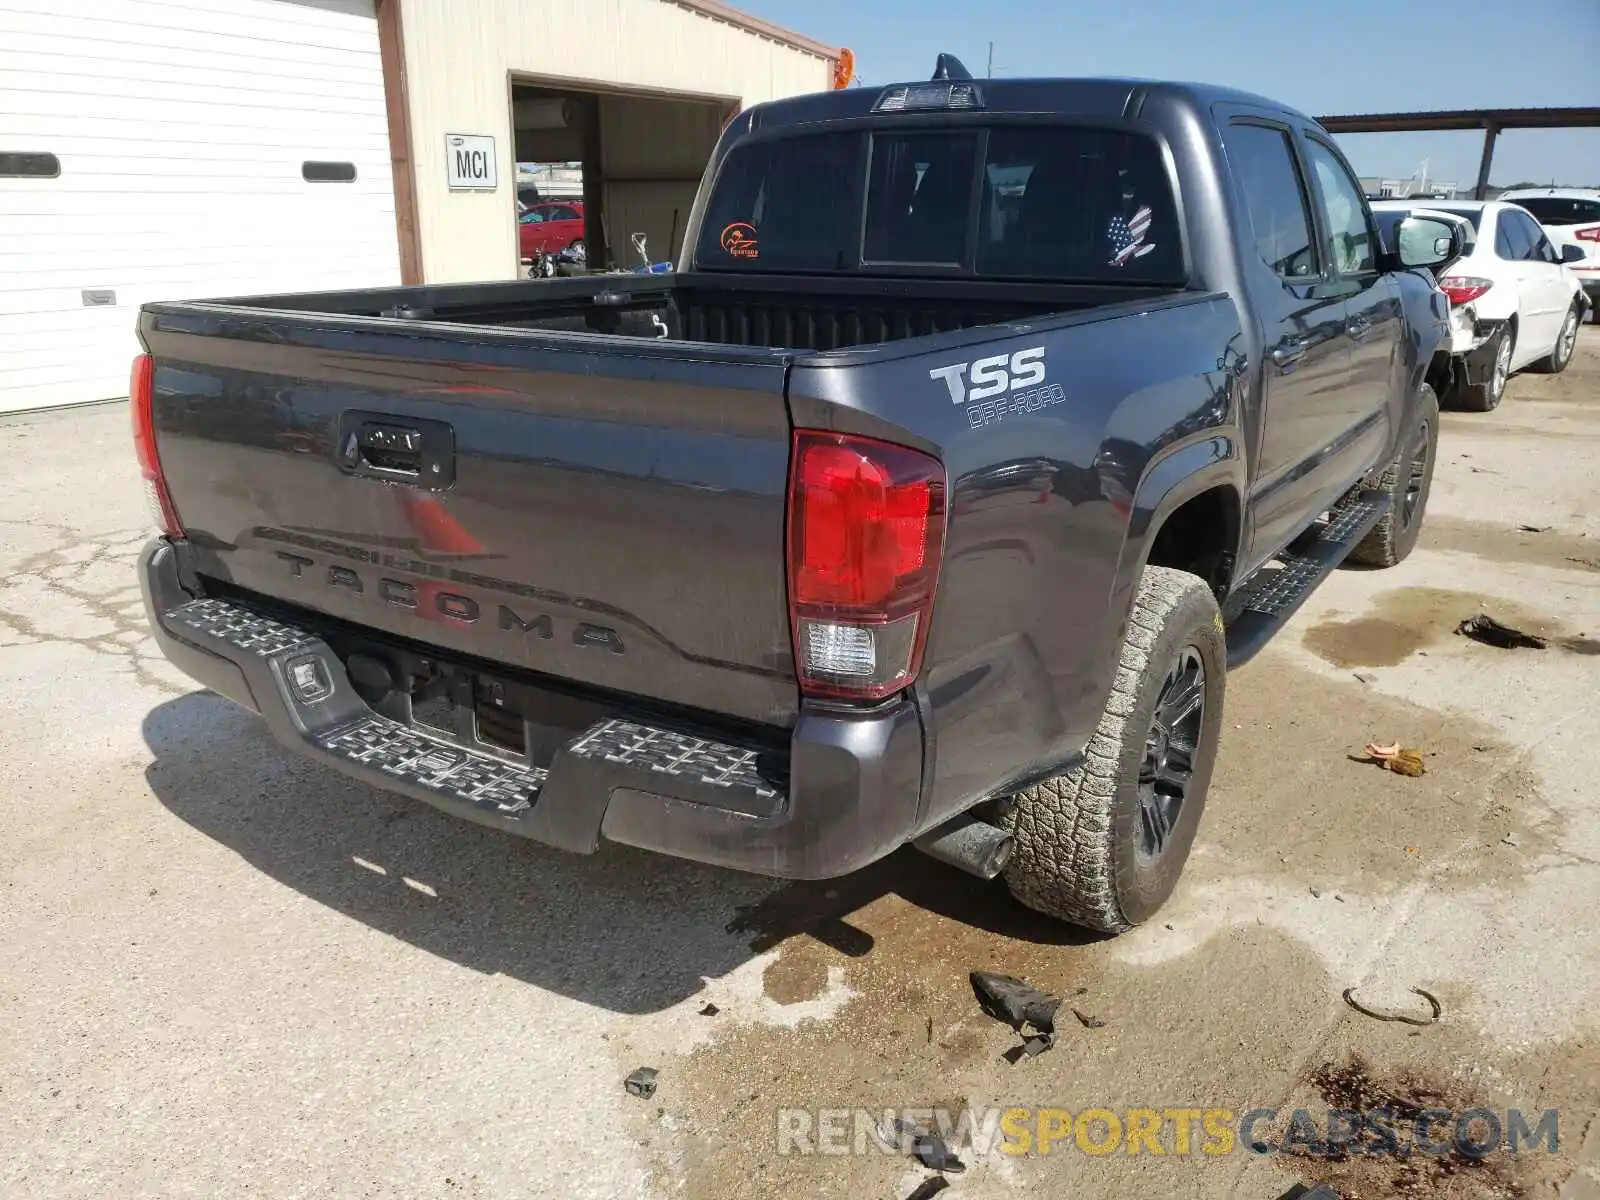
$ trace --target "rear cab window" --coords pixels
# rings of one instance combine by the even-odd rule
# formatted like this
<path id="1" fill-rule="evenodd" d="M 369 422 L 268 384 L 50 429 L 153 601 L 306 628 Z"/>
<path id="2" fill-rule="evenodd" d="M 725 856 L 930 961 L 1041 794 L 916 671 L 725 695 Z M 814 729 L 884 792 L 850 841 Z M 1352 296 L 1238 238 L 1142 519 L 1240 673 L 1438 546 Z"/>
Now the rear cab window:
<path id="1" fill-rule="evenodd" d="M 748 141 L 730 151 L 713 187 L 695 256 L 697 268 L 723 271 L 942 275 L 1027 280 L 1184 286 L 1187 275 L 1171 177 L 1157 142 L 1148 135 L 1100 125 L 994 124 L 918 129 L 832 130 Z"/>

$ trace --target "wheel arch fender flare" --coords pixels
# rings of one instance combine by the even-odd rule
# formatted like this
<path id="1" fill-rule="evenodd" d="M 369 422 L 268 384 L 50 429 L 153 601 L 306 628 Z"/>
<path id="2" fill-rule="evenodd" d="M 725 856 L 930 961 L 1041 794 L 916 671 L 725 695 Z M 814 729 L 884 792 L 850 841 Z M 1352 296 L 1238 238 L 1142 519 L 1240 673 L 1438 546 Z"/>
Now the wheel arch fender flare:
<path id="1" fill-rule="evenodd" d="M 1213 489 L 1225 488 L 1232 491 L 1238 519 L 1224 549 L 1237 561 L 1247 531 L 1246 499 L 1248 492 L 1245 459 L 1237 433 L 1220 429 L 1210 431 L 1206 436 L 1174 445 L 1150 462 L 1141 477 L 1133 497 L 1115 579 L 1113 608 L 1120 627 L 1131 609 L 1140 576 L 1147 563 L 1156 538 L 1166 521 L 1188 502 Z"/>

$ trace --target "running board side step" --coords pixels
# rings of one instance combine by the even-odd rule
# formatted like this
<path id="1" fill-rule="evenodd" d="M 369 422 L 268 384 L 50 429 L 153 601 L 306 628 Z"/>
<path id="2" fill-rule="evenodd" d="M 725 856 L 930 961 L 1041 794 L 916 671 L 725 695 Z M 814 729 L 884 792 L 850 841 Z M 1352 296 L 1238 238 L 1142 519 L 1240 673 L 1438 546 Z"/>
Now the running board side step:
<path id="1" fill-rule="evenodd" d="M 1229 601 L 1224 611 L 1229 670 L 1249 662 L 1293 615 L 1319 585 L 1392 508 L 1392 497 L 1386 492 L 1368 491 L 1359 493 L 1332 510 L 1328 520 L 1312 527 L 1287 550 L 1258 570 Z"/>

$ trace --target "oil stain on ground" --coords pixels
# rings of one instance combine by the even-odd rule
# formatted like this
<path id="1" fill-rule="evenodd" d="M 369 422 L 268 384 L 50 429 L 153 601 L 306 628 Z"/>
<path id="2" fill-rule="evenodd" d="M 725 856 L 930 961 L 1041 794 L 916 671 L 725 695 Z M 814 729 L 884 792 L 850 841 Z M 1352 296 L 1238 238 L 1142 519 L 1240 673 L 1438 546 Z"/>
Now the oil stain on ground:
<path id="1" fill-rule="evenodd" d="M 1559 623 L 1515 601 L 1456 590 L 1414 587 L 1380 592 L 1368 613 L 1350 620 L 1325 620 L 1306 631 L 1304 646 L 1332 665 L 1342 668 L 1393 666 L 1422 651 L 1456 637 L 1456 626 L 1471 616 L 1484 612 L 1509 625 L 1547 639 L 1552 649 L 1588 656 L 1600 653 L 1600 643 L 1585 633 L 1569 634 Z"/>

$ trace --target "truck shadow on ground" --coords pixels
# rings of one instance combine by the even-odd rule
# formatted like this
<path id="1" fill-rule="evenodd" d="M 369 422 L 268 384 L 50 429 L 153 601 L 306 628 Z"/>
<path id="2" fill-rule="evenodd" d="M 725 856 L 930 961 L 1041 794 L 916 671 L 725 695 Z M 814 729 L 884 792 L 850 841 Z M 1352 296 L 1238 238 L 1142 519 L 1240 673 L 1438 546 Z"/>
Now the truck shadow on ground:
<path id="1" fill-rule="evenodd" d="M 787 884 L 606 844 L 592 857 L 566 854 L 440 814 L 427 806 L 353 782 L 279 745 L 257 718 L 209 692 L 195 692 L 163 703 L 146 715 L 142 731 L 154 757 L 145 774 L 153 793 L 174 815 L 281 884 L 368 927 L 476 971 L 503 975 L 623 1014 L 657 1012 L 696 995 L 705 984 L 796 935 L 806 934 L 854 958 L 879 952 L 871 936 L 850 923 L 851 912 L 890 892 L 954 921 L 1021 941 L 1070 946 L 1092 936 L 1036 916 L 1012 902 L 1001 884 L 984 883 L 908 849 L 843 880 Z M 242 889 L 240 903 L 277 903 L 256 890 Z"/>

